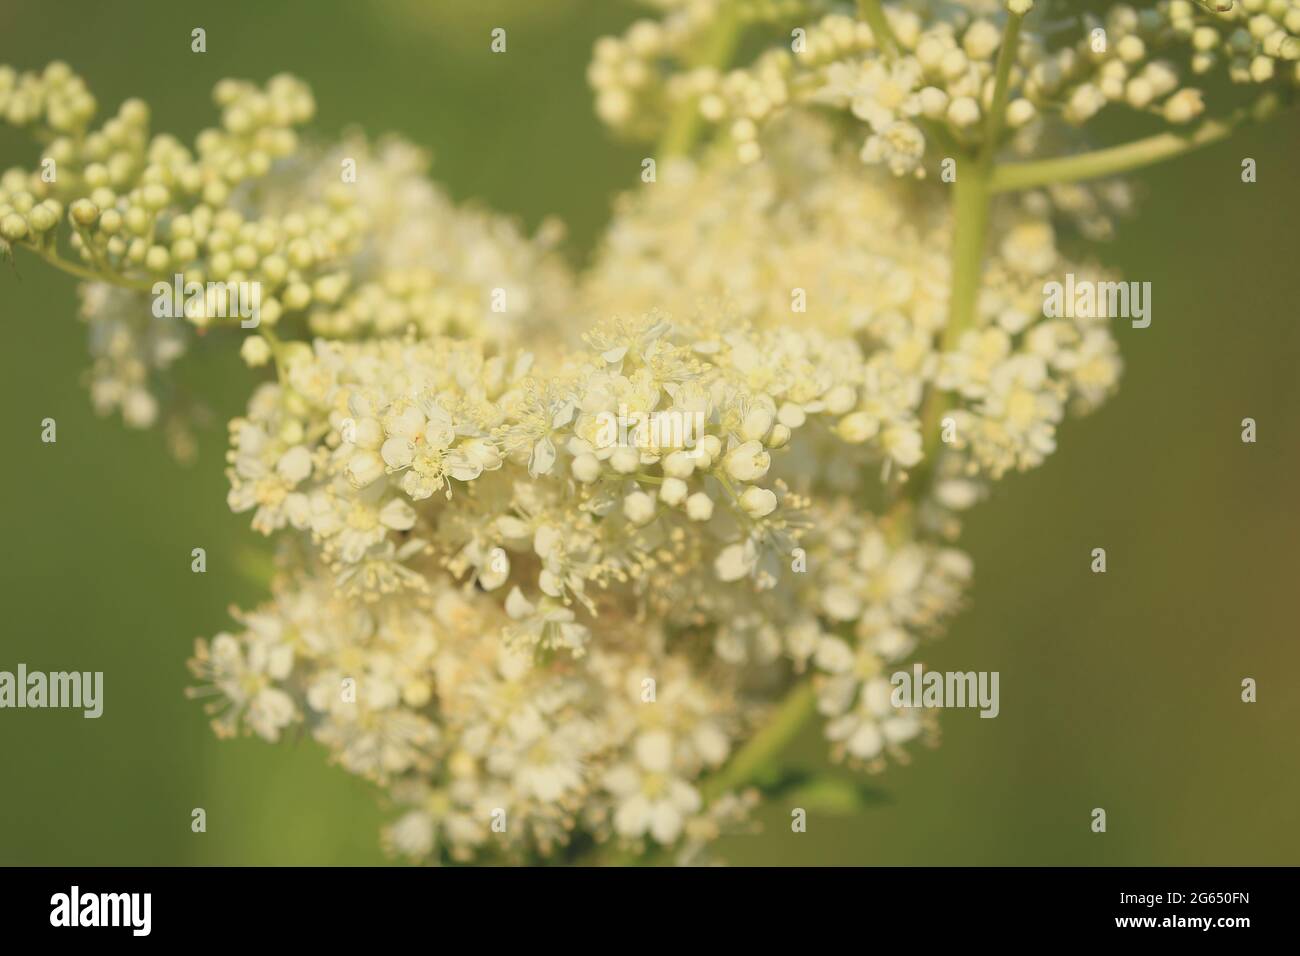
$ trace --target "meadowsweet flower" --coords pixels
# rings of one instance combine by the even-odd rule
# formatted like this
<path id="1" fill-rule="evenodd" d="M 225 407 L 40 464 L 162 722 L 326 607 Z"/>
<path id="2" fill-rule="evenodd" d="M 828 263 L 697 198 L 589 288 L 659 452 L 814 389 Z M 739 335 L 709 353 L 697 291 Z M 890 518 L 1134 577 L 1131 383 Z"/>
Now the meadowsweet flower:
<path id="1" fill-rule="evenodd" d="M 667 314 L 693 316 L 712 301 L 720 311 L 779 328 L 791 322 L 791 289 L 802 288 L 810 306 L 802 321 L 874 348 L 870 356 L 848 349 L 835 361 L 860 363 L 860 369 L 821 393 L 777 406 L 782 427 L 802 430 L 808 411 L 832 413 L 834 436 L 910 470 L 925 458 L 919 416 L 923 390 L 929 382 L 969 400 L 956 417 L 963 426 L 952 449 L 969 454 L 968 466 L 996 478 L 1010 468 L 1030 468 L 1044 461 L 1066 401 L 1079 411 L 1095 408 L 1115 387 L 1121 369 L 1114 337 L 1103 321 L 1083 317 L 1062 323 L 1043 317 L 1043 286 L 1064 272 L 1099 280 L 1105 275 L 1090 263 L 1070 261 L 1059 249 L 1059 236 L 1073 225 L 1090 234 L 1109 233 L 1109 208 L 1122 209 L 1128 200 L 1112 190 L 1062 189 L 998 206 L 978 305 L 979 325 L 946 350 L 941 347 L 949 291 L 934 279 L 948 269 L 944 255 L 951 240 L 941 216 L 944 186 L 923 186 L 904 196 L 888 180 L 863 173 L 846 150 L 834 147 L 827 129 L 807 116 L 791 116 L 765 134 L 767 160 L 745 167 L 723 156 L 701 167 L 679 164 L 668 167 L 661 183 L 622 202 L 605 247 L 580 291 L 592 313 L 614 309 L 616 301 L 652 303 Z M 996 403 L 988 401 L 991 380 L 1010 381 L 1029 353 L 1047 361 L 1041 400 L 1014 398 L 1010 422 L 1010 393 Z M 733 442 L 723 457 L 729 478 L 746 482 L 757 480 L 758 471 Z M 767 357 L 742 356 L 767 375 L 772 364 Z M 1089 358 L 1073 352 L 1085 340 Z M 817 264 L 837 261 L 835 271 Z"/>
<path id="2" fill-rule="evenodd" d="M 88 375 L 92 404 L 100 415 L 118 411 L 126 425 L 135 428 L 147 428 L 157 423 L 163 411 L 157 396 L 173 364 L 186 353 L 192 340 L 177 320 L 153 317 L 146 297 L 133 291 L 116 288 L 105 283 L 88 283 L 81 287 L 81 317 L 89 328 L 89 344 L 93 363 Z"/>
<path id="3" fill-rule="evenodd" d="M 1028 0 L 974 5 L 943 0 L 916 0 L 883 6 L 899 47 L 879 43 L 873 32 L 837 10 L 805 26 L 804 48 L 792 56 L 787 46 L 773 46 L 746 65 L 723 71 L 683 67 L 699 37 L 720 14 L 720 4 L 704 4 L 694 18 L 673 12 L 661 24 L 641 20 L 624 39 L 600 43 L 588 78 L 610 110 L 597 110 L 606 122 L 632 136 L 649 136 L 659 128 L 671 104 L 697 100 L 703 118 L 727 130 L 743 163 L 752 164 L 763 153 L 758 130 L 792 105 L 827 104 L 843 109 L 867 126 L 862 160 L 887 167 L 896 176 L 924 175 L 938 161 L 917 155 L 936 138 L 915 121 L 921 115 L 959 145 L 978 145 L 985 132 L 990 89 L 1001 44 L 1001 23 L 1008 13 L 1023 17 L 1034 5 Z M 1196 4 L 1186 0 L 1141 5 L 1114 5 L 1101 20 L 1091 14 L 1078 15 L 1077 30 L 1044 33 L 1022 29 L 1014 67 L 1024 83 L 1003 128 L 1010 131 L 1004 145 L 1019 152 L 1034 148 L 1043 130 L 1016 136 L 1025 125 L 1084 124 L 1112 104 L 1124 104 L 1176 124 L 1191 122 L 1202 110 L 1202 90 L 1184 84 L 1174 60 L 1196 50 L 1190 68 L 1201 77 L 1224 65 L 1232 82 L 1267 90 L 1279 81 L 1278 60 L 1290 65 L 1284 83 L 1300 80 L 1300 19 L 1286 5 L 1236 4 L 1210 18 L 1198 18 Z M 637 65 L 634 85 L 620 68 L 630 61 Z M 1106 42 L 1098 45 L 1093 31 L 1104 26 Z M 1229 58 L 1214 55 L 1221 45 L 1234 51 Z M 655 38 L 649 43 L 633 43 L 633 34 Z"/>
<path id="4" fill-rule="evenodd" d="M 590 270 L 575 278 L 557 255 L 558 226 L 527 237 L 508 218 L 452 203 L 411 144 L 352 133 L 331 144 L 302 137 L 315 103 L 301 80 L 221 81 L 213 93 L 220 121 L 188 143 L 152 130 L 148 107 L 133 99 L 95 128 L 96 100 L 64 63 L 26 74 L 0 67 L 0 119 L 32 132 L 61 172 L 55 182 L 17 166 L 0 176 L 0 253 L 21 247 L 83 277 L 82 314 L 90 329 L 92 402 L 139 428 L 163 419 L 178 437 L 201 412 L 160 401 L 178 356 L 243 334 L 240 357 L 265 377 L 229 426 L 227 505 L 276 542 L 280 566 L 267 600 L 196 650 L 191 666 L 222 735 L 248 731 L 270 741 L 301 727 L 344 768 L 381 786 L 397 810 L 381 839 L 390 851 L 418 860 L 519 862 L 550 858 L 575 845 L 668 849 L 679 862 L 705 862 L 709 843 L 743 822 L 758 796 L 743 785 L 721 794 L 712 777 L 786 700 L 814 700 L 833 757 L 876 770 L 935 729 L 929 715 L 892 704 L 889 674 L 960 610 L 973 573 L 971 558 L 948 543 L 994 479 L 1045 462 L 1067 413 L 1093 410 L 1115 389 L 1122 363 L 1107 318 L 1046 316 L 1044 284 L 1062 275 L 1104 277 L 1066 238 L 1105 239 L 1133 201 L 1123 183 L 1049 183 L 989 202 L 986 248 L 966 289 L 956 289 L 950 179 L 932 175 L 945 157 L 1030 157 L 1117 106 L 1183 125 L 1222 108 L 1209 75 L 1222 72 L 1248 106 L 1268 107 L 1272 90 L 1298 82 L 1300 17 L 1284 4 L 1244 3 L 1208 18 L 1182 0 L 1073 16 L 1073 28 L 1037 33 L 1031 19 L 1006 52 L 1004 25 L 1030 11 L 1030 0 L 908 0 L 882 6 L 888 31 L 835 9 L 806 25 L 801 49 L 789 47 L 786 3 L 652 0 L 657 14 L 597 43 L 589 73 L 599 116 L 627 137 L 677 136 L 696 114 L 729 147 L 661 160 L 656 183 L 620 198 Z M 736 22 L 781 40 L 732 70 L 698 62 Z M 260 332 L 226 315 L 212 282 L 258 285 Z M 176 303 L 173 280 L 202 291 Z"/>
<path id="5" fill-rule="evenodd" d="M 605 786 L 617 800 L 614 821 L 615 830 L 623 837 L 634 838 L 649 833 L 658 843 L 669 844 L 675 841 L 681 833 L 687 816 L 699 810 L 703 803 L 698 791 L 688 783 L 672 773 L 672 757 L 673 743 L 670 735 L 661 730 L 642 735 L 636 740 L 633 751 L 636 759 L 611 768 L 605 779 Z"/>

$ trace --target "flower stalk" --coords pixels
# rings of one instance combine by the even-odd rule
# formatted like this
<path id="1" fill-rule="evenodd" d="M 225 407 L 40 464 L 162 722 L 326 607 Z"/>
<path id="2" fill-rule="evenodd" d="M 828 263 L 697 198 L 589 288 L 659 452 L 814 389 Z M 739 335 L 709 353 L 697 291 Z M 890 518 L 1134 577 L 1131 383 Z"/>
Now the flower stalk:
<path id="1" fill-rule="evenodd" d="M 48 249 L 37 243 L 14 243 L 15 247 L 28 249 L 49 265 L 67 274 L 84 281 L 108 283 L 120 287 L 140 291 L 148 291 L 151 287 L 147 282 L 134 280 L 110 271 L 102 271 L 85 267 L 61 257 L 53 246 Z"/>
<path id="2" fill-rule="evenodd" d="M 699 50 L 691 60 L 694 67 L 723 67 L 731 60 L 740 38 L 742 24 L 739 0 L 730 0 L 723 4 L 712 27 Z M 696 97 L 690 97 L 680 103 L 672 114 L 659 142 L 657 152 L 662 158 L 684 155 L 694 146 L 703 125 Z"/>
<path id="3" fill-rule="evenodd" d="M 985 170 L 992 166 L 1003 127 L 1010 90 L 1010 76 L 1017 54 L 1023 15 L 1010 11 L 1004 30 L 995 67 L 994 89 L 980 161 Z"/>
<path id="4" fill-rule="evenodd" d="M 1003 164 L 994 169 L 990 185 L 994 193 L 1031 189 L 1051 184 L 1076 182 L 1124 173 L 1170 159 L 1224 139 L 1246 118 L 1240 113 L 1223 120 L 1213 119 L 1205 121 L 1189 134 L 1164 132 L 1118 146 L 1044 160 Z"/>
<path id="5" fill-rule="evenodd" d="M 859 14 L 869 25 L 878 45 L 886 54 L 891 56 L 896 55 L 899 49 L 899 43 L 884 13 L 883 6 L 880 0 L 858 0 L 858 6 Z"/>
<path id="6" fill-rule="evenodd" d="M 706 802 L 752 782 L 782 753 L 816 711 L 816 696 L 809 680 L 802 680 L 794 685 L 774 711 L 767 725 L 740 748 L 725 767 L 706 781 L 702 787 L 702 794 Z"/>

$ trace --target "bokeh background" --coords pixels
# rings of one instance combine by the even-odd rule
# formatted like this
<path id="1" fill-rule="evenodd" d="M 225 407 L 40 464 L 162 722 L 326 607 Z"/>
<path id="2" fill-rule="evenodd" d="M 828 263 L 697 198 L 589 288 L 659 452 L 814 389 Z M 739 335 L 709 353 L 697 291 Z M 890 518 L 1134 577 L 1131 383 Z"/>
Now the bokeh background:
<path id="1" fill-rule="evenodd" d="M 991 721 L 962 710 L 942 715 L 943 742 L 873 780 L 880 802 L 848 817 L 812 816 L 807 834 L 791 834 L 785 806 L 765 808 L 763 833 L 729 839 L 724 856 L 739 864 L 1300 864 L 1300 644 L 1297 623 L 1300 462 L 1300 334 L 1297 311 L 1300 124 L 1291 118 L 1141 175 L 1143 210 L 1101 254 L 1109 264 L 1154 287 L 1152 327 L 1118 332 L 1128 367 L 1120 393 L 1096 415 L 1064 425 L 1059 452 L 1040 470 L 1005 480 L 971 517 L 965 541 L 978 567 L 969 607 L 922 656 L 928 668 L 1001 671 L 1001 716 Z M 26 256 L 0 266 L 0 425 L 3 429 L 0 668 L 104 670 L 105 714 L 93 722 L 72 711 L 0 711 L 0 864 L 378 864 L 381 812 L 368 785 L 329 765 L 310 739 L 269 746 L 257 740 L 217 741 L 199 706 L 183 697 L 192 638 L 227 627 L 229 603 L 252 604 L 264 593 L 252 568 L 264 543 L 224 506 L 224 419 L 240 411 L 253 379 L 234 354 L 192 353 L 182 371 L 219 413 L 190 469 L 173 463 L 158 432 L 131 432 L 93 415 L 80 377 L 87 361 L 72 283 Z M 152 103 L 156 126 L 189 137 L 215 117 L 207 94 L 217 78 L 294 71 L 314 84 L 324 135 L 357 123 L 374 133 L 395 129 L 435 153 L 435 175 L 459 198 L 481 200 L 534 226 L 550 213 L 566 220 L 575 263 L 587 256 L 617 191 L 636 183 L 641 152 L 612 141 L 594 118 L 583 74 L 594 38 L 629 24 L 638 8 L 615 0 L 408 0 L 188 3 L 8 0 L 0 7 L 0 61 L 28 69 L 62 57 L 84 75 L 104 106 L 138 94 Z M 38 155 L 9 131 L 0 131 L 0 168 Z M 799 764 L 816 768 L 825 749 L 816 727 L 799 740 Z M 487 54 L 491 27 L 509 28 L 509 55 Z M 1091 548 L 1107 548 L 1109 573 L 1089 573 Z M 207 548 L 208 574 L 190 573 L 191 548 Z M 1242 677 L 1258 680 L 1259 703 L 1240 703 Z M 57 418 L 58 444 L 39 442 L 39 422 Z M 1258 420 L 1258 444 L 1240 442 L 1240 420 Z M 1259 183 L 1240 183 L 1240 161 L 1256 158 Z M 207 29 L 208 53 L 190 53 L 192 27 Z M 1107 809 L 1108 833 L 1089 831 L 1091 808 Z M 208 832 L 191 833 L 191 808 L 207 809 Z"/>

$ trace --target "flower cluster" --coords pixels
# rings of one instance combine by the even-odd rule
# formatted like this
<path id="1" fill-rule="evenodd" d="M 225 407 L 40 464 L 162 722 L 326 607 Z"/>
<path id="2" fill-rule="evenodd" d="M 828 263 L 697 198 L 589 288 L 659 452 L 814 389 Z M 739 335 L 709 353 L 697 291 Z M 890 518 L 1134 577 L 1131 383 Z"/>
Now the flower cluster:
<path id="1" fill-rule="evenodd" d="M 786 329 L 756 330 L 735 319 L 672 323 L 654 315 L 603 322 L 588 335 L 588 350 L 538 370 L 526 354 L 486 355 L 480 343 L 446 338 L 293 344 L 281 353 L 282 383 L 264 385 L 232 429 L 230 504 L 263 531 L 296 530 L 294 553 L 310 555 L 312 607 L 328 592 L 356 613 L 325 612 L 346 630 L 255 685 L 275 703 L 269 723 L 251 697 L 249 725 L 268 737 L 301 714 L 330 746 L 353 739 L 316 713 L 323 699 L 338 720 L 360 720 L 359 706 L 334 700 L 347 678 L 367 687 L 373 660 L 397 629 L 365 623 L 410 605 L 449 608 L 470 617 L 462 639 L 478 643 L 484 681 L 557 682 L 553 703 L 566 720 L 529 726 L 525 738 L 482 754 L 458 719 L 484 720 L 462 688 L 384 689 L 386 715 L 406 726 L 418 716 L 433 722 L 424 750 L 402 748 L 402 793 L 416 793 L 420 804 L 393 833 L 394 846 L 438 838 L 460 855 L 482 842 L 490 817 L 435 827 L 428 802 L 488 806 L 526 817 L 533 850 L 564 842 L 578 812 L 602 822 L 593 833 L 675 843 L 686 820 L 707 828 L 713 811 L 698 798 L 699 775 L 722 761 L 771 697 L 727 704 L 712 698 L 756 681 L 778 688 L 810 664 L 820 675 L 819 703 L 838 753 L 867 764 L 925 729 L 919 717 L 891 706 L 885 669 L 957 606 L 971 567 L 961 552 L 891 538 L 852 504 L 884 461 L 900 468 L 916 463 L 920 444 L 912 414 L 852 341 Z M 410 664 L 410 680 L 432 682 L 458 654 L 451 635 L 415 641 L 432 660 Z M 243 635 L 220 640 L 235 670 L 277 658 L 260 649 L 264 629 L 252 625 Z M 429 785 L 427 760 L 434 754 L 460 755 L 465 777 L 446 789 Z M 645 679 L 706 721 L 705 730 L 676 728 L 679 706 L 638 697 Z M 555 794 L 544 810 L 536 804 L 538 776 L 572 781 L 573 806 Z M 704 652 L 711 691 L 686 690 L 686 661 Z M 508 746 L 560 764 L 544 771 L 500 754 Z M 623 735 L 639 719 L 651 722 L 652 736 Z M 216 643 L 199 655 L 202 668 L 217 657 Z M 658 662 L 644 658 L 647 645 L 666 650 Z M 286 611 L 277 604 L 261 619 L 278 621 Z M 292 589 L 279 600 L 304 606 Z"/>
<path id="2" fill-rule="evenodd" d="M 1043 314 L 1043 284 L 1067 273 L 1095 282 L 1106 277 L 1095 265 L 1069 259 L 1059 248 L 1066 221 L 1078 216 L 1099 233 L 1110 228 L 1105 203 L 1083 187 L 1030 194 L 997 207 L 975 326 L 949 349 L 942 342 L 950 306 L 947 255 L 953 238 L 937 184 L 902 187 L 883 173 L 863 170 L 826 122 L 794 114 L 773 125 L 764 138 L 766 162 L 746 166 L 724 151 L 700 163 L 680 158 L 665 166 L 657 184 L 625 198 L 580 292 L 585 310 L 594 316 L 617 310 L 658 308 L 680 317 L 720 309 L 760 327 L 783 328 L 796 321 L 837 337 L 852 337 L 865 355 L 864 374 L 877 390 L 855 411 L 833 425 L 850 443 L 880 436 L 896 465 L 911 469 L 921 457 L 920 409 L 925 387 L 935 385 L 959 398 L 951 447 L 969 453 L 961 473 L 999 475 L 1039 464 L 1054 447 L 1054 432 L 1070 403 L 1082 412 L 1099 404 L 1117 384 L 1121 360 L 1107 318 L 1048 319 Z M 963 479 L 940 490 L 947 501 L 974 501 L 971 484 Z"/>
<path id="3" fill-rule="evenodd" d="M 485 336 L 501 343 L 533 337 L 560 322 L 569 306 L 571 278 L 557 251 L 564 230 L 557 221 L 546 222 L 535 237 L 526 237 L 509 218 L 470 206 L 461 207 L 427 178 L 429 160 L 423 152 L 395 136 L 372 143 L 359 133 L 351 133 L 338 145 L 308 149 L 274 169 L 254 201 L 262 209 L 300 210 L 319 195 L 345 195 L 366 224 L 354 254 L 339 266 L 339 295 L 321 295 L 318 287 L 294 305 L 305 311 L 310 331 L 322 337 L 345 338 L 399 336 L 412 329 L 419 335 Z"/>
<path id="4" fill-rule="evenodd" d="M 580 664 L 567 657 L 542 662 L 510 638 L 511 621 L 494 600 L 444 581 L 428 592 L 408 592 L 374 604 L 346 600 L 325 580 L 305 578 L 279 590 L 273 603 L 239 617 L 243 630 L 200 645 L 192 667 L 218 696 L 213 706 L 217 728 L 227 733 L 245 727 L 272 741 L 290 726 L 304 724 L 344 768 L 385 785 L 403 811 L 384 835 L 390 849 L 416 859 L 535 859 L 547 857 L 571 843 L 575 832 L 671 846 L 694 852 L 739 820 L 740 798 L 703 801 L 699 777 L 723 762 L 754 711 L 729 672 L 699 670 L 684 647 L 672 649 L 662 630 L 626 619 L 610 626 Z"/>
<path id="5" fill-rule="evenodd" d="M 157 396 L 159 379 L 184 351 L 241 337 L 240 353 L 264 378 L 229 428 L 228 506 L 276 542 L 278 569 L 268 600 L 196 650 L 192 663 L 221 734 L 252 733 L 271 741 L 300 726 L 344 768 L 378 784 L 400 810 L 382 838 L 391 851 L 422 861 L 537 861 L 657 851 L 699 862 L 720 834 L 743 826 L 770 756 L 765 730 L 819 713 L 833 759 L 874 770 L 937 731 L 932 715 L 894 703 L 889 676 L 961 607 L 973 562 L 949 542 L 990 481 L 1045 461 L 1067 412 L 1092 410 L 1114 390 L 1121 367 L 1110 318 L 1044 309 L 1048 282 L 1107 280 L 1075 240 L 1105 238 L 1132 201 L 1123 183 L 1050 182 L 1016 193 L 990 185 L 1001 148 L 1028 155 L 1115 102 L 1181 125 L 1202 111 L 1202 95 L 1183 80 L 1224 63 L 1229 79 L 1255 88 L 1294 84 L 1300 9 L 1293 0 L 1249 0 L 1222 13 L 1180 0 L 1055 21 L 1026 1 L 862 3 L 860 15 L 823 0 L 654 0 L 661 16 L 599 43 L 590 72 L 601 117 L 631 135 L 667 134 L 657 179 L 621 199 L 589 270 L 575 278 L 557 253 L 558 227 L 527 237 L 507 218 L 455 204 L 426 177 L 427 159 L 408 143 L 350 133 L 333 145 L 300 139 L 313 98 L 293 77 L 217 85 L 221 122 L 188 145 L 150 130 L 148 108 L 132 99 L 98 129 L 86 85 L 62 63 L 24 75 L 0 67 L 0 117 L 43 142 L 40 166 L 0 175 L 0 252 L 23 249 L 84 280 L 82 313 L 91 326 L 93 403 L 138 427 L 177 417 Z M 718 65 L 742 29 L 777 31 L 780 43 L 738 70 Z M 251 328 L 223 313 L 215 284 L 256 284 L 261 312 Z M 964 157 L 956 180 L 922 176 L 931 142 Z M 723 147 L 675 157 L 702 120 L 726 130 Z M 956 190 L 976 201 L 974 220 L 951 215 Z"/>
<path id="6" fill-rule="evenodd" d="M 525 824 L 486 850 L 515 859 L 566 843 L 579 818 L 594 838 L 648 839 L 694 851 L 691 834 L 715 834 L 745 795 L 702 801 L 702 775 L 721 764 L 795 670 L 818 671 L 818 701 L 839 754 L 867 764 L 925 730 L 920 716 L 892 708 L 885 669 L 958 606 L 971 564 L 959 551 L 894 538 L 853 506 L 855 467 L 845 467 L 839 490 L 827 487 L 818 460 L 877 460 L 897 453 L 871 377 L 853 342 L 800 333 L 676 326 L 647 317 L 600 325 L 589 337 L 589 349 L 543 379 L 522 359 L 483 359 L 475 344 L 441 339 L 297 345 L 282 356 L 286 385 L 266 385 L 231 429 L 231 507 L 254 511 L 257 528 L 298 528 L 293 553 L 310 555 L 273 604 L 243 619 L 248 630 L 201 645 L 195 668 L 222 694 L 221 728 L 243 724 L 273 739 L 290 723 L 305 721 L 346 767 L 385 783 L 410 810 L 389 833 L 393 847 L 420 854 L 437 845 L 459 859 L 485 844 L 495 812 Z M 668 433 L 677 419 L 701 425 Z M 629 435 L 609 423 L 637 421 Z"/>
<path id="7" fill-rule="evenodd" d="M 480 342 L 442 338 L 284 345 L 280 355 L 282 382 L 261 386 L 244 417 L 231 422 L 231 507 L 253 512 L 253 526 L 265 534 L 289 526 L 307 533 L 324 562 L 365 599 L 428 582 L 413 566 L 429 560 L 494 592 L 512 579 L 521 590 L 511 600 L 534 644 L 582 650 L 587 628 L 571 623 L 571 604 L 597 613 L 591 588 L 627 584 L 666 614 L 691 596 L 694 614 L 724 591 L 710 583 L 705 594 L 678 582 L 686 565 L 709 565 L 725 583 L 748 577 L 767 587 L 781 575 L 768 566 L 783 561 L 801 538 L 799 507 L 818 476 L 773 470 L 773 461 L 791 443 L 801 447 L 797 465 L 807 472 L 811 456 L 909 467 L 919 459 L 914 409 L 893 376 L 881 375 L 853 342 L 789 330 L 752 331 L 737 321 L 672 324 L 653 314 L 599 324 L 587 337 L 591 350 L 567 358 L 548 374 L 533 368 L 529 353 L 488 355 Z"/>
<path id="8" fill-rule="evenodd" d="M 9 168 L 0 179 L 0 252 L 16 243 L 60 264 L 56 227 L 65 217 L 72 227 L 69 242 L 79 261 L 63 267 L 100 285 L 82 299 L 96 360 L 91 379 L 97 409 L 121 408 L 126 423 L 145 427 L 159 418 L 160 375 L 200 332 L 240 325 L 241 318 L 222 313 L 222 289 L 244 283 L 257 288 L 257 326 L 272 336 L 283 318 L 302 316 L 312 334 L 334 338 L 406 333 L 481 335 L 507 340 L 553 325 L 568 306 L 570 275 L 554 249 L 560 233 L 553 225 L 529 239 L 507 217 L 456 205 L 427 178 L 427 157 L 395 137 L 372 144 L 358 133 L 331 147 L 301 141 L 295 128 L 311 118 L 315 104 L 304 83 L 278 75 L 261 88 L 244 81 L 224 80 L 213 90 L 222 126 L 203 130 L 190 149 L 168 134 L 151 134 L 148 107 L 131 99 L 97 129 L 91 129 L 96 107 L 81 78 L 60 62 L 36 74 L 0 68 L 0 116 L 46 142 L 38 169 Z M 243 355 L 254 366 L 268 361 L 273 350 L 258 334 L 245 340 Z M 176 299 L 176 291 L 201 287 L 204 294 Z"/>
<path id="9" fill-rule="evenodd" d="M 779 24 L 802 13 L 810 4 L 805 0 L 750 0 L 744 3 L 733 3 L 729 0 L 644 0 L 664 14 L 661 19 L 639 18 L 622 37 L 604 36 L 597 41 L 587 77 L 596 94 L 595 111 L 603 121 L 626 135 L 652 139 L 670 119 L 674 100 L 690 92 L 682 78 L 666 65 L 681 66 L 699 49 L 708 45 L 711 32 L 722 18 L 745 24 Z M 711 75 L 703 70 L 699 82 L 708 82 Z"/>
<path id="10" fill-rule="evenodd" d="M 988 136 L 997 65 L 1008 14 L 992 4 L 927 0 L 878 5 L 881 19 L 874 25 L 837 10 L 815 17 L 816 4 L 791 4 L 810 18 L 747 66 L 724 71 L 692 61 L 701 39 L 719 18 L 735 15 L 727 2 L 693 4 L 663 21 L 639 20 L 620 41 L 600 41 L 589 75 L 603 120 L 633 136 L 655 133 L 654 116 L 671 114 L 674 105 L 695 103 L 700 117 L 726 130 L 743 162 L 754 162 L 761 156 L 760 127 L 795 106 L 823 106 L 848 112 L 868 128 L 859 153 L 864 162 L 886 166 L 894 175 L 926 176 L 927 145 L 938 143 L 941 157 L 982 145 Z M 1016 152 L 1030 154 L 1044 137 L 1053 138 L 1090 120 L 1109 104 L 1120 104 L 1177 125 L 1195 120 L 1204 110 L 1202 90 L 1186 82 L 1222 66 L 1234 83 L 1293 89 L 1300 81 L 1300 5 L 1288 0 L 1224 3 L 1222 12 L 1191 0 L 1163 0 L 1143 6 L 1115 5 L 1102 20 L 1086 13 L 1061 21 L 1051 8 L 1043 13 L 1041 31 L 1017 31 L 1018 46 L 1008 65 L 1011 94 L 998 123 Z M 1033 7 L 1032 0 L 1016 0 L 1008 6 L 1017 19 Z M 1064 43 L 1052 41 L 1060 33 L 1075 39 Z M 785 25 L 797 22 L 788 16 L 775 18 Z"/>

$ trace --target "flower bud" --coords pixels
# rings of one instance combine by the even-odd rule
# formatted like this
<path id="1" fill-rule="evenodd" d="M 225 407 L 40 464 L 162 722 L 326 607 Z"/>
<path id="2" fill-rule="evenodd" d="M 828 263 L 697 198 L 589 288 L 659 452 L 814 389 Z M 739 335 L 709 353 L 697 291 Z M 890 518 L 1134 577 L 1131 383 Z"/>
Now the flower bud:
<path id="1" fill-rule="evenodd" d="M 703 492 L 697 492 L 689 496 L 686 502 L 687 516 L 694 521 L 707 521 L 713 516 L 714 504 L 711 498 Z"/>
<path id="2" fill-rule="evenodd" d="M 624 498 L 622 511 L 629 521 L 638 526 L 649 523 L 655 517 L 655 502 L 652 496 L 642 491 L 636 491 Z"/>
<path id="3" fill-rule="evenodd" d="M 763 517 L 774 511 L 777 506 L 777 497 L 771 490 L 757 487 L 750 487 L 740 496 L 740 504 L 743 510 L 754 517 Z"/>
<path id="4" fill-rule="evenodd" d="M 94 225 L 100 215 L 100 211 L 96 205 L 87 199 L 78 199 L 72 203 L 69 211 L 71 219 L 76 225 L 87 228 Z"/>
<path id="5" fill-rule="evenodd" d="M 571 467 L 574 478 L 580 482 L 586 484 L 594 483 L 599 477 L 601 469 L 599 460 L 593 455 L 589 453 L 584 453 L 575 457 L 572 462 Z"/>
<path id="6" fill-rule="evenodd" d="M 686 499 L 688 491 L 688 487 L 685 481 L 676 477 L 667 477 L 659 488 L 659 499 L 670 506 L 676 506 Z"/>

